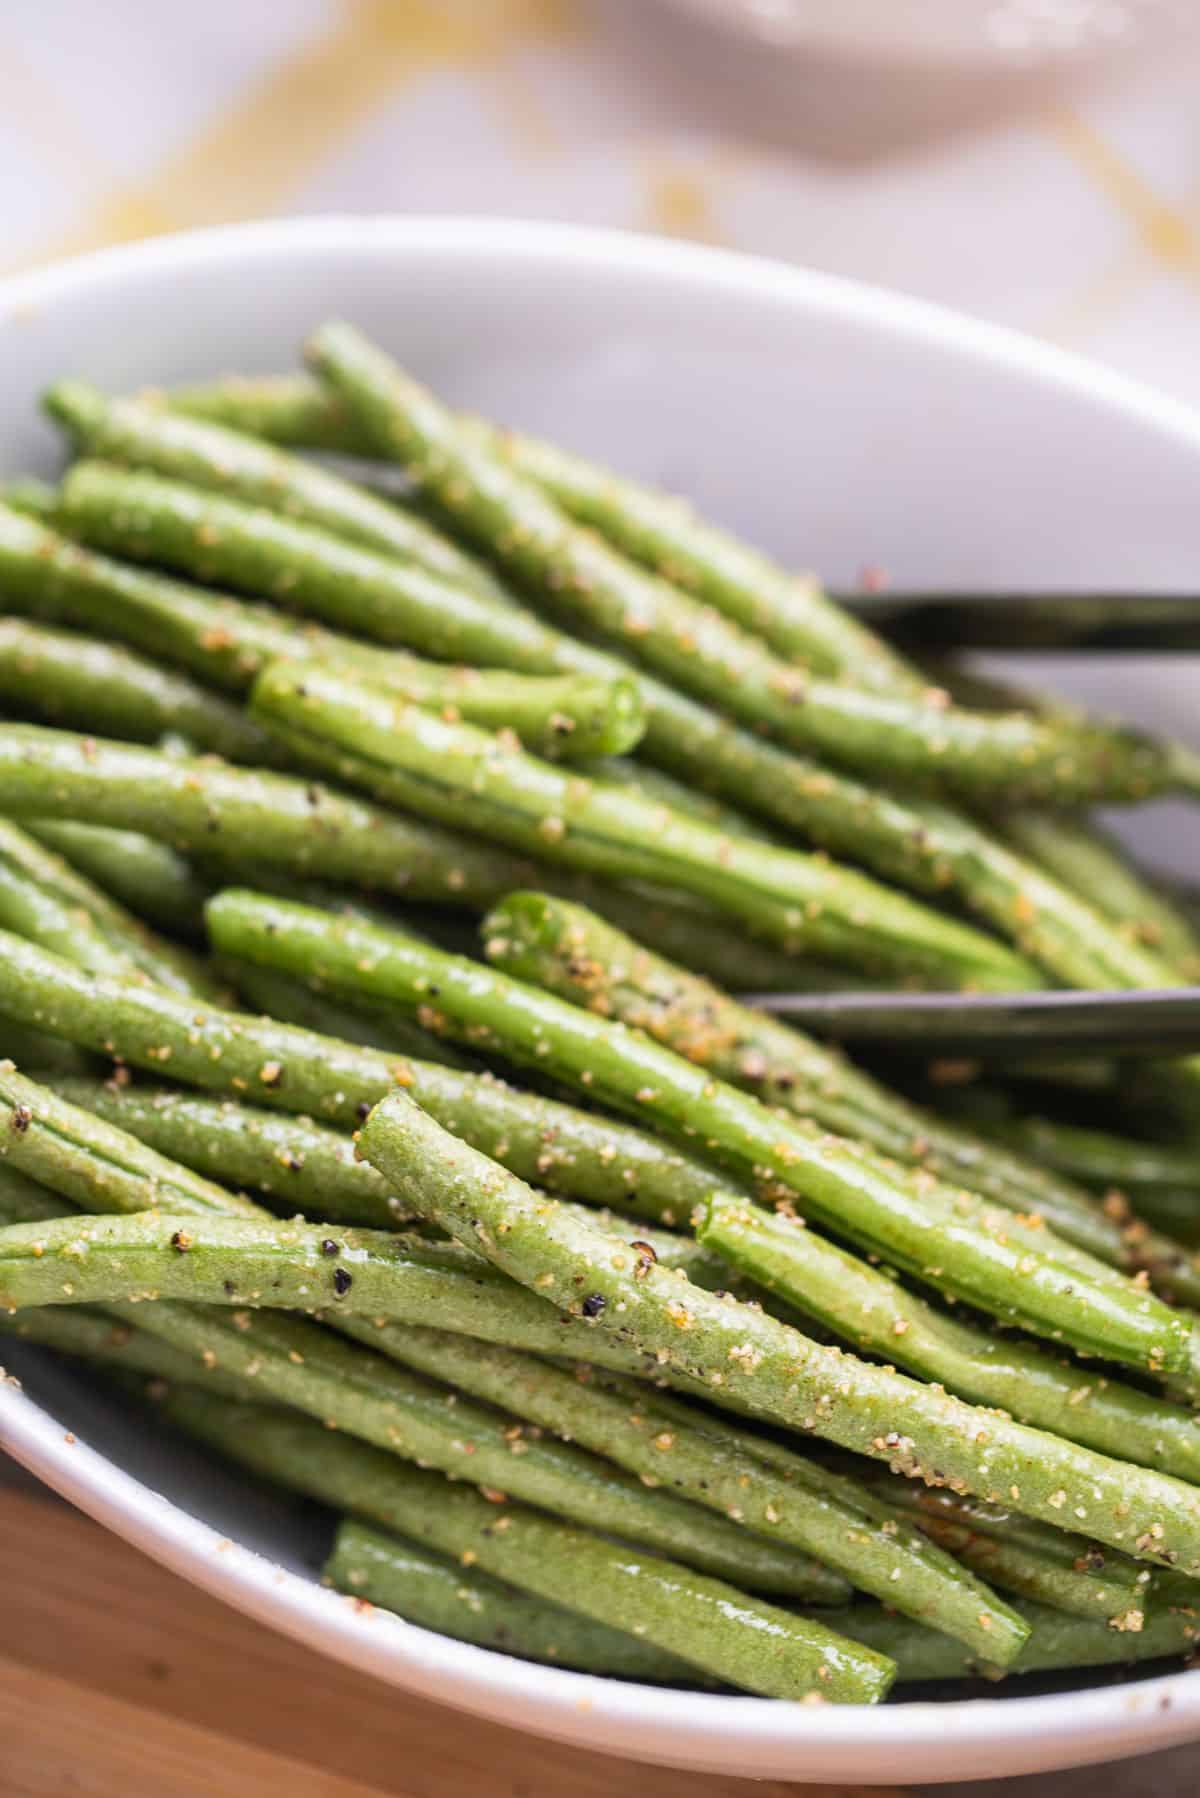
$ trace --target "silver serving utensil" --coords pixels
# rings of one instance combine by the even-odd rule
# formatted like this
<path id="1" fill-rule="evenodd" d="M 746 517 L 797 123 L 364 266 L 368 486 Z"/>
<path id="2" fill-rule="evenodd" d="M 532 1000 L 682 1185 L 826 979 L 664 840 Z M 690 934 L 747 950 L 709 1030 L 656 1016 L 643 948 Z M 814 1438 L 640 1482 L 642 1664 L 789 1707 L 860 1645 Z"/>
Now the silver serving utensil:
<path id="1" fill-rule="evenodd" d="M 939 650 L 973 648 L 1147 652 L 1200 652 L 1200 594 L 1146 594 L 1054 592 L 1038 593 L 893 591 L 886 588 L 876 593 L 844 593 L 840 601 L 880 630 L 911 647 Z"/>
<path id="2" fill-rule="evenodd" d="M 1080 1051 L 1113 1057 L 1164 1058 L 1200 1051 L 1200 985 L 1156 990 L 1082 991 L 1064 990 L 982 994 L 869 992 L 741 994 L 742 1001 L 826 1038 L 889 1050 L 986 1059 L 1054 1058 Z"/>

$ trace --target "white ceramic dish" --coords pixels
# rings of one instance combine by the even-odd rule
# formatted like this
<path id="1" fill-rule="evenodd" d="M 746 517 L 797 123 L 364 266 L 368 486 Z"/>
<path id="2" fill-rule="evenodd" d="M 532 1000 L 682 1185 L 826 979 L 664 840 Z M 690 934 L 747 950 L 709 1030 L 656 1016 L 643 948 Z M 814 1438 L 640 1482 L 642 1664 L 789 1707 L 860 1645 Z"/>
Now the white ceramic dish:
<path id="1" fill-rule="evenodd" d="M 1200 564 L 1200 420 L 1178 406 L 1036 344 L 897 297 L 777 265 L 651 240 L 497 221 L 350 219 L 249 227 L 160 241 L 20 278 L 0 288 L 0 472 L 48 465 L 56 450 L 36 411 L 37 392 L 49 378 L 75 369 L 113 387 L 288 365 L 308 327 L 328 314 L 347 315 L 380 337 L 451 396 L 675 484 L 773 550 L 846 583 L 863 561 L 883 561 L 900 581 L 1184 583 Z M 1100 1760 L 1200 1737 L 1200 1674 L 1186 1673 L 1068 1692 L 860 1710 L 815 1710 L 747 1698 L 671 1693 L 527 1665 L 358 1610 L 315 1584 L 322 1525 L 185 1449 L 155 1440 L 130 1415 L 60 1368 L 15 1349 L 8 1360 L 25 1385 L 0 1388 L 0 1444 L 71 1500 L 172 1568 L 258 1617 L 386 1680 L 486 1716 L 595 1749 L 744 1776 L 910 1783 L 1024 1772 Z M 1074 687 L 1195 736 L 1197 665 L 1112 663 L 1073 672 Z M 1181 866 L 1200 861 L 1196 815 L 1160 810 L 1138 823 Z"/>

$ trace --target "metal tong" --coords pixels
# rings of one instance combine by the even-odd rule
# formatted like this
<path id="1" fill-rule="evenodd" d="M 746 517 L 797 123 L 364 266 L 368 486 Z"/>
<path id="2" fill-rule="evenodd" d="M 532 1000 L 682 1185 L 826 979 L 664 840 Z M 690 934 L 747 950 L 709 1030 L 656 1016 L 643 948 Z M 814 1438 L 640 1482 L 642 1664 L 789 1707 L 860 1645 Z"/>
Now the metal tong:
<path id="1" fill-rule="evenodd" d="M 742 996 L 745 1003 L 788 1020 L 813 1033 L 847 1043 L 949 1058 L 1019 1060 L 1062 1057 L 1080 1052 L 1125 1058 L 1160 1058 L 1200 1051 L 1200 985 L 1156 990 L 1081 991 L 1063 990 L 979 994 L 870 992 L 828 993 L 772 993 Z"/>
<path id="2" fill-rule="evenodd" d="M 886 588 L 877 592 L 850 592 L 837 595 L 841 603 L 906 648 L 939 651 L 968 648 L 1150 652 L 1200 652 L 1200 595 L 1191 593 L 1131 594 L 964 592 L 893 591 Z"/>

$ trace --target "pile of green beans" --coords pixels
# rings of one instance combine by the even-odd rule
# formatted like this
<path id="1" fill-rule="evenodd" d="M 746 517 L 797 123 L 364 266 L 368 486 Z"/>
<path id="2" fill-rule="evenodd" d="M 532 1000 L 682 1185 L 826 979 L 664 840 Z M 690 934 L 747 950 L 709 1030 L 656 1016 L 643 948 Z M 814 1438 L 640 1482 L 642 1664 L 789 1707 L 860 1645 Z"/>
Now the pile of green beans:
<path id="1" fill-rule="evenodd" d="M 329 1513 L 327 1585 L 439 1633 L 569 1670 L 809 1703 L 878 1703 L 900 1684 L 1147 1663 L 1193 1650 L 1200 1571 L 1200 1058 L 1043 1075 L 1031 1104 L 1028 1069 L 862 1065 L 737 997 L 763 991 L 1141 989 L 1189 981 L 1200 965 L 1196 917 L 1081 809 L 1200 790 L 1191 752 L 947 665 L 933 676 L 824 591 L 663 493 L 564 448 L 453 411 L 350 325 L 322 325 L 307 344 L 308 371 L 115 397 L 73 378 L 44 395 L 71 459 L 56 485 L 11 471 L 0 484 L 0 1336 L 91 1368 L 155 1431 L 174 1431 Z"/>

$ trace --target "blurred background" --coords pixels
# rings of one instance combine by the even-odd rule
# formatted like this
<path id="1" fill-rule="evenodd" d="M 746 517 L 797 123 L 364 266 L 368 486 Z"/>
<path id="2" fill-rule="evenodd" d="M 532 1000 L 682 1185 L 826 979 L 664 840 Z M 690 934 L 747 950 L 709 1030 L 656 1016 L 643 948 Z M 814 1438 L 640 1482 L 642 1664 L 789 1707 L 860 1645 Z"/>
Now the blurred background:
<path id="1" fill-rule="evenodd" d="M 0 261 L 7 270 L 142 236 L 247 217 L 332 212 L 469 211 L 555 218 L 677 235 L 794 260 L 931 297 L 1079 349 L 1200 405 L 1200 64 L 1187 22 L 1195 0 L 749 0 L 241 0 L 210 0 L 188 9 L 140 0 L 5 0 L 0 17 Z"/>

